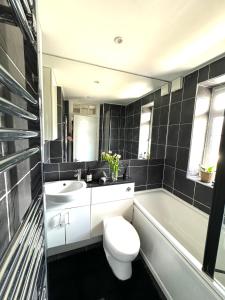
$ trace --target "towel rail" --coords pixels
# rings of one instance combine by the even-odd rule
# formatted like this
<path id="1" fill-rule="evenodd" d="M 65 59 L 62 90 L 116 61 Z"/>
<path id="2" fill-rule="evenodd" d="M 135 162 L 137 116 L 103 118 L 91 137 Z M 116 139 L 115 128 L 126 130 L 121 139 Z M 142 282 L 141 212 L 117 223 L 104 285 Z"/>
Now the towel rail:
<path id="1" fill-rule="evenodd" d="M 44 252 L 44 235 L 43 212 L 42 196 L 37 201 L 33 201 L 25 216 L 22 223 L 10 244 L 10 245 L 0 263 L 0 294 L 2 300 L 27 299 L 25 300 L 32 299 L 41 271 L 45 267 Z M 45 287 L 41 286 L 41 291 Z M 44 285 L 44 281 L 40 284 Z"/>
<path id="2" fill-rule="evenodd" d="M 8 0 L 15 14 L 20 27 L 25 36 L 27 36 L 32 44 L 34 45 L 36 43 L 33 35 L 28 23 L 24 10 L 20 1 L 16 0 Z"/>
<path id="3" fill-rule="evenodd" d="M 39 118 L 35 115 L 18 106 L 11 102 L 1 97 L 0 98 L 0 111 L 4 113 L 19 117 L 23 118 L 27 120 L 37 121 Z"/>
<path id="4" fill-rule="evenodd" d="M 38 102 L 21 84 L 16 81 L 2 65 L 0 65 L 0 82 L 4 85 L 11 91 L 19 96 L 23 97 L 25 99 L 33 104 L 37 105 L 38 103 Z"/>
<path id="5" fill-rule="evenodd" d="M 35 147 L 33 148 L 27 149 L 23 151 L 17 152 L 17 153 L 6 156 L 0 159 L 0 173 L 8 170 L 15 166 L 17 164 L 32 156 L 40 151 L 40 149 L 39 147 Z"/>
<path id="6" fill-rule="evenodd" d="M 33 131 L 24 130 L 16 129 L 4 128 L 0 128 L 0 141 L 12 141 L 20 139 L 27 139 L 37 137 L 39 136 L 39 132 Z"/>

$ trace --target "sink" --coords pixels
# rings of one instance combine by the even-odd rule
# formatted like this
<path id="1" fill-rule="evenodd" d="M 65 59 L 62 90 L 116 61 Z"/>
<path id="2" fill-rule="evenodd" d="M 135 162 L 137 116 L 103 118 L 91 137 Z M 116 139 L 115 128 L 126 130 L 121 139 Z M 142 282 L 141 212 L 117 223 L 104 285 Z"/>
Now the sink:
<path id="1" fill-rule="evenodd" d="M 45 187 L 46 201 L 48 202 L 52 202 L 56 204 L 64 204 L 67 202 L 74 201 L 76 200 L 81 201 L 82 200 L 82 196 L 84 189 L 85 191 L 87 186 L 84 181 L 66 180 L 62 181 L 57 181 L 49 182 L 45 183 Z"/>

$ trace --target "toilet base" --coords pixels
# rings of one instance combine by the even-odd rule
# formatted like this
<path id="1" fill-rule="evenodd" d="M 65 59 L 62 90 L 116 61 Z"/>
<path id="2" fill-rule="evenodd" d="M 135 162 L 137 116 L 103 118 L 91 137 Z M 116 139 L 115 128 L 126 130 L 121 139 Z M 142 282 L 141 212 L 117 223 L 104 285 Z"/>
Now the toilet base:
<path id="1" fill-rule="evenodd" d="M 114 274 L 118 279 L 123 280 L 123 281 L 128 279 L 131 278 L 132 274 L 132 266 L 131 262 L 125 262 L 119 261 L 112 256 L 104 247 L 105 254 L 108 262 Z"/>

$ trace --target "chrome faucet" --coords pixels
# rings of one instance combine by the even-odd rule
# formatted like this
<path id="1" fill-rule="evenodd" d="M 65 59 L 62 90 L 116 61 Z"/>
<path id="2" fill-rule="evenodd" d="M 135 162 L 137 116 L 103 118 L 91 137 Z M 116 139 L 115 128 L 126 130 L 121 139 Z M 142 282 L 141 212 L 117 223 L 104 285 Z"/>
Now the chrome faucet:
<path id="1" fill-rule="evenodd" d="M 79 182 L 81 179 L 81 169 L 79 169 L 75 170 L 74 178 L 75 177 Z"/>

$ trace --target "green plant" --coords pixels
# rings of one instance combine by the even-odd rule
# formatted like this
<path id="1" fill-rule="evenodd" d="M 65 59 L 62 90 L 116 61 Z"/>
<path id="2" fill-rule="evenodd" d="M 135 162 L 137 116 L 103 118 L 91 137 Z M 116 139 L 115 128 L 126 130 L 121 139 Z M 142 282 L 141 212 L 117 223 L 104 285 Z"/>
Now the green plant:
<path id="1" fill-rule="evenodd" d="M 116 154 L 112 154 L 112 153 L 110 150 L 108 153 L 102 152 L 101 156 L 103 161 L 104 160 L 107 161 L 111 170 L 115 175 L 116 179 L 118 177 L 119 165 L 119 161 L 121 157 L 121 155 L 114 153 Z"/>
<path id="2" fill-rule="evenodd" d="M 204 172 L 209 173 L 213 173 L 214 171 L 214 166 L 210 166 L 210 167 L 202 165 L 201 166 L 201 171 Z"/>

